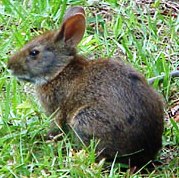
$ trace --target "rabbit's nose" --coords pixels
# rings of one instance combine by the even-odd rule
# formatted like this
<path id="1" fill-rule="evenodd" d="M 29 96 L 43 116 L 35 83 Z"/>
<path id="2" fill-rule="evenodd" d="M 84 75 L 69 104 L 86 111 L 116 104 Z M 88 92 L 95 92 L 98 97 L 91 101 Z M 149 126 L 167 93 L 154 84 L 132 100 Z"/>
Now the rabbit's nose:
<path id="1" fill-rule="evenodd" d="M 11 70 L 15 67 L 13 66 L 17 66 L 13 64 L 10 58 L 7 64 L 7 69 Z"/>
<path id="2" fill-rule="evenodd" d="M 7 69 L 11 70 L 11 65 L 8 61 L 7 65 Z"/>
<path id="3" fill-rule="evenodd" d="M 7 64 L 7 69 L 10 70 L 18 70 L 20 66 L 18 63 L 15 63 L 10 59 Z"/>

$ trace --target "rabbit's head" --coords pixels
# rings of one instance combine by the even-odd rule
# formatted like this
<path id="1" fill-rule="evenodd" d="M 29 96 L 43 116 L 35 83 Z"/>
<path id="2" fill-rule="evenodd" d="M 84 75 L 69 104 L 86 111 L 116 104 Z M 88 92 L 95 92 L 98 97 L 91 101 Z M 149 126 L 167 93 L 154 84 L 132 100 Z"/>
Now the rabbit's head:
<path id="1" fill-rule="evenodd" d="M 85 30 L 85 13 L 82 7 L 73 7 L 68 9 L 66 13 L 60 30 L 48 32 L 41 35 L 37 37 L 33 40 L 28 43 L 18 52 L 9 59 L 8 63 L 8 67 L 16 77 L 22 80 L 28 81 L 40 85 L 46 83 L 54 78 L 58 74 L 69 64 L 71 60 L 73 60 L 76 53 L 75 47 L 81 40 L 84 34 Z"/>

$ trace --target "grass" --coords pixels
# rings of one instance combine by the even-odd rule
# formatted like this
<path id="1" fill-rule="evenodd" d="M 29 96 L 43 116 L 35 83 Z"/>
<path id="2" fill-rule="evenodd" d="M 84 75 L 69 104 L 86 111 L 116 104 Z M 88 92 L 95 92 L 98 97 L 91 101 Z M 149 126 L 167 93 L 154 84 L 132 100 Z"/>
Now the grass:
<path id="1" fill-rule="evenodd" d="M 63 135 L 63 140 L 59 142 L 52 142 L 46 143 L 44 136 L 47 132 L 50 122 L 50 118 L 45 115 L 39 105 L 33 93 L 33 88 L 30 84 L 19 83 L 7 70 L 6 65 L 9 55 L 20 48 L 30 39 L 40 34 L 44 31 L 58 28 L 61 22 L 66 8 L 73 5 L 81 5 L 86 8 L 87 20 L 87 30 L 84 38 L 79 46 L 79 51 L 90 58 L 122 56 L 120 57 L 127 61 L 144 74 L 148 78 L 165 73 L 166 75 L 162 83 L 155 82 L 154 86 L 161 94 L 166 102 L 166 112 L 170 105 L 170 103 L 179 98 L 178 93 L 179 86 L 176 79 L 172 80 L 168 77 L 170 71 L 175 70 L 178 65 L 179 46 L 178 39 L 179 17 L 168 16 L 160 14 L 160 1 L 157 1 L 151 5 L 156 10 L 152 16 L 150 13 L 150 8 L 146 8 L 147 12 L 143 10 L 141 6 L 136 6 L 135 1 L 120 0 L 122 1 L 112 0 L 100 1 L 100 3 L 89 4 L 93 1 L 76 0 L 61 0 L 43 1 L 39 0 L 25 1 L 27 0 L 20 1 L 2 0 L 0 3 L 0 52 L 1 61 L 0 64 L 0 135 L 0 177 L 87 177 L 143 177 L 175 177 L 179 174 L 178 165 L 177 145 L 179 144 L 179 133 L 178 124 L 172 119 L 165 124 L 165 131 L 163 137 L 163 148 L 155 160 L 161 161 L 161 166 L 156 166 L 154 170 L 144 174 L 142 171 L 145 167 L 133 174 L 128 170 L 124 171 L 120 168 L 124 167 L 114 161 L 111 165 L 104 162 L 104 160 L 98 163 L 95 162 L 95 144 L 93 140 L 88 148 L 84 148 L 77 153 L 73 148 L 75 147 L 67 135 Z"/>

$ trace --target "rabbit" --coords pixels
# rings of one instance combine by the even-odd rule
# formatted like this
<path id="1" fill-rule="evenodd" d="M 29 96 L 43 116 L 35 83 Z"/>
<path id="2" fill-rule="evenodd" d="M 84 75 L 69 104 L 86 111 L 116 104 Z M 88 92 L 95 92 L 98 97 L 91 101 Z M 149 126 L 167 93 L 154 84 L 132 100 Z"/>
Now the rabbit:
<path id="1" fill-rule="evenodd" d="M 21 80 L 33 83 L 35 85 L 37 96 L 47 115 L 51 115 L 55 112 L 53 120 L 48 135 L 50 139 L 54 138 L 58 130 L 68 128 L 67 130 L 73 132 L 76 138 L 80 138 L 85 145 L 89 145 L 91 139 L 98 140 L 96 151 L 99 160 L 104 158 L 107 161 L 113 161 L 115 155 L 120 162 L 130 165 L 143 165 L 154 158 L 162 146 L 163 120 L 164 114 L 163 103 L 161 97 L 148 84 L 145 78 L 128 64 L 119 59 L 100 59 L 89 60 L 84 57 L 79 55 L 76 51 L 76 47 L 82 39 L 86 28 L 85 12 L 83 8 L 79 6 L 75 6 L 68 9 L 64 16 L 62 24 L 59 30 L 47 32 L 37 37 L 25 45 L 21 50 L 10 57 L 7 65 L 12 74 Z M 57 123 L 57 128 L 54 127 Z"/>

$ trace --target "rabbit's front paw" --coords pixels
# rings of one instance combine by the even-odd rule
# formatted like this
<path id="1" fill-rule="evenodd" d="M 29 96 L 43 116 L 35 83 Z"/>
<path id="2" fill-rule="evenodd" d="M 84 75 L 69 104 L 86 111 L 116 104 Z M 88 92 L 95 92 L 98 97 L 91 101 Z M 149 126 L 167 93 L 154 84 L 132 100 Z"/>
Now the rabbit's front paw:
<path id="1" fill-rule="evenodd" d="M 49 131 L 46 136 L 46 140 L 49 141 L 58 141 L 62 139 L 62 137 L 63 133 L 58 129 L 60 128 L 57 128 L 53 129 L 49 130 Z"/>

